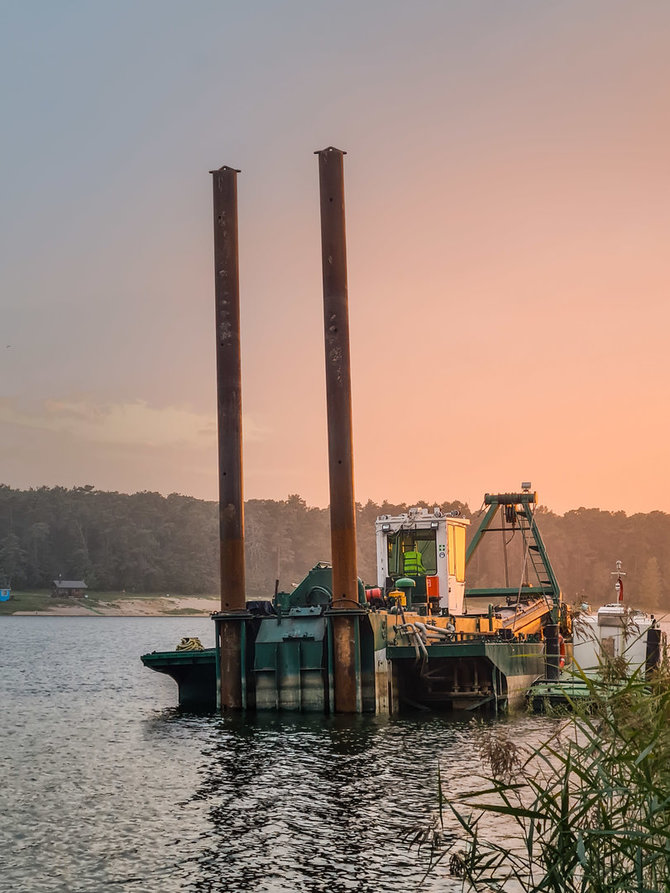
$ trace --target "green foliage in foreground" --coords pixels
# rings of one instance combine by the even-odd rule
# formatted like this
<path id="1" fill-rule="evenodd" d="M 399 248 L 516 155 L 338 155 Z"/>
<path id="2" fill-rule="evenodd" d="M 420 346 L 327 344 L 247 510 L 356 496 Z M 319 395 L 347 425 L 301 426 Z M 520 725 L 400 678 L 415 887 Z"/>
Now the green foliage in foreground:
<path id="1" fill-rule="evenodd" d="M 655 893 L 670 890 L 670 674 L 666 665 L 649 685 L 635 676 L 616 689 L 594 682 L 589 707 L 560 720 L 553 735 L 538 747 L 523 751 L 502 732 L 479 731 L 479 749 L 490 768 L 483 789 L 452 799 L 440 795 L 439 835 L 431 837 L 434 861 L 447 860 L 452 875 L 463 879 L 463 890 L 488 891 L 548 891 L 555 893 Z M 505 841 L 484 840 L 481 828 L 484 815 L 499 817 Z M 438 845 L 447 830 L 458 832 L 447 849 Z"/>

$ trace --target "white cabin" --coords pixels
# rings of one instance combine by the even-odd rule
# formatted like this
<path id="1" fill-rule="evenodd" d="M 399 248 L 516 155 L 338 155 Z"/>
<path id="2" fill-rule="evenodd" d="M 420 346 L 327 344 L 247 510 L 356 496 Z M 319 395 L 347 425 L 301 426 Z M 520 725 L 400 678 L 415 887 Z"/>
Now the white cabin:
<path id="1" fill-rule="evenodd" d="M 396 579 L 409 576 L 416 579 L 427 603 L 455 616 L 464 614 L 465 581 L 466 531 L 469 521 L 456 513 L 446 515 L 436 506 L 432 511 L 426 508 L 412 508 L 406 513 L 397 516 L 383 515 L 376 519 L 377 571 L 377 584 L 383 590 L 393 589 Z"/>
<path id="2" fill-rule="evenodd" d="M 642 612 L 631 609 L 620 603 L 604 605 L 594 614 L 581 615 L 573 622 L 573 659 L 582 671 L 588 675 L 593 675 L 599 668 L 602 660 L 624 658 L 631 674 L 640 668 L 644 668 L 647 658 L 647 634 L 654 622 L 649 616 Z"/>

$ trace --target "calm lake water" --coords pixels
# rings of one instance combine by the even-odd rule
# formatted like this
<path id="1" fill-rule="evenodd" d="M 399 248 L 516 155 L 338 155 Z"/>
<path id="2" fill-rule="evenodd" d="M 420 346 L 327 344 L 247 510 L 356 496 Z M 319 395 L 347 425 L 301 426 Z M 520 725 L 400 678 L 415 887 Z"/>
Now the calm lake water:
<path id="1" fill-rule="evenodd" d="M 143 668 L 138 655 L 147 651 L 172 649 L 183 635 L 197 635 L 206 646 L 213 646 L 213 622 L 199 618 L 114 618 L 8 617 L 0 618 L 0 891 L 89 893 L 111 890 L 159 893 L 173 891 L 337 893 L 417 890 L 426 862 L 404 838 L 411 826 L 426 823 L 436 808 L 438 762 L 444 783 L 452 793 L 471 788 L 477 766 L 471 721 L 440 719 L 258 717 L 242 720 L 180 713 L 176 709 L 177 685 L 168 677 Z M 523 716 L 511 720 L 515 739 L 533 738 L 545 731 L 548 720 Z M 421 885 L 424 891 L 461 889 L 440 868 Z"/>

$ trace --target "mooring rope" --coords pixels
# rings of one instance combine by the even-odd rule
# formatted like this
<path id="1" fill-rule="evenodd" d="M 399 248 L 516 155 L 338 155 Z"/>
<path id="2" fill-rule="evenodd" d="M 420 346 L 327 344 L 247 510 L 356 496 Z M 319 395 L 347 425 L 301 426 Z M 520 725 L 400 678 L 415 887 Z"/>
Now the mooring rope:
<path id="1" fill-rule="evenodd" d="M 201 651 L 205 650 L 198 637 L 183 637 L 180 642 L 176 647 L 176 651 Z"/>

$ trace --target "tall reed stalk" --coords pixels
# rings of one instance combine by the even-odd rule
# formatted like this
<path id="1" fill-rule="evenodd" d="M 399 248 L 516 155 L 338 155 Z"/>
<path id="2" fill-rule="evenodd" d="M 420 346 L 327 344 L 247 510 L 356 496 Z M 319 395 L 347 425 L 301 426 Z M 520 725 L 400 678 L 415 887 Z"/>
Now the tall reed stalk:
<path id="1" fill-rule="evenodd" d="M 440 825 L 450 845 L 440 849 L 433 829 L 430 838 L 434 862 L 447 859 L 451 874 L 462 878 L 464 891 L 551 891 L 555 893 L 657 893 L 670 891 L 670 673 L 665 665 L 647 682 L 638 675 L 607 682 L 587 680 L 591 696 L 586 705 L 572 704 L 573 713 L 562 718 L 551 736 L 540 745 L 523 751 L 502 732 L 479 730 L 480 750 L 489 766 L 484 786 L 473 793 L 451 797 L 440 789 Z M 483 816 L 500 816 L 504 842 L 483 839 Z M 453 843 L 453 831 L 458 831 L 459 842 Z"/>

